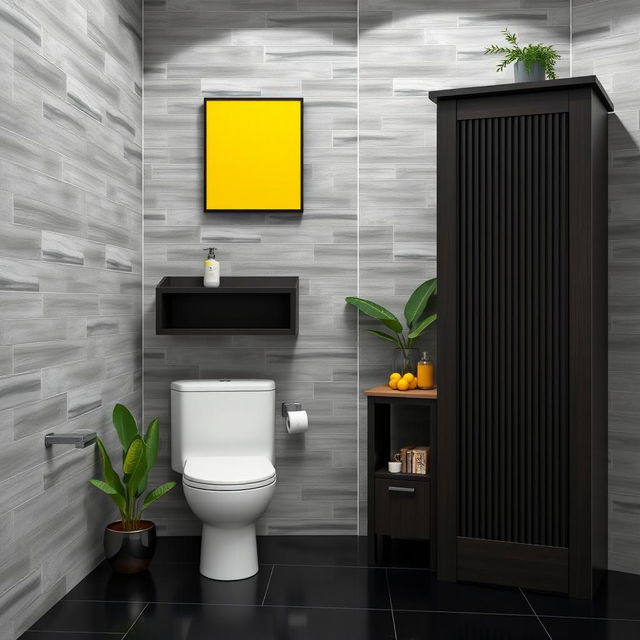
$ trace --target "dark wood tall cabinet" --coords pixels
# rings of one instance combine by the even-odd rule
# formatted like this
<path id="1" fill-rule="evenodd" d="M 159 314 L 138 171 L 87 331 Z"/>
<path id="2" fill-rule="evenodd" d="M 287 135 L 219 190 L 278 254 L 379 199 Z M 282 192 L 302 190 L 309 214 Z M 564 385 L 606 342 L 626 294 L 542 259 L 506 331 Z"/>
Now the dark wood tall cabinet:
<path id="1" fill-rule="evenodd" d="M 595 76 L 550 81 L 431 92 L 438 111 L 438 344 L 439 384 L 438 431 L 437 570 L 440 579 L 478 581 L 565 592 L 575 597 L 591 598 L 607 561 L 607 116 L 614 107 Z"/>

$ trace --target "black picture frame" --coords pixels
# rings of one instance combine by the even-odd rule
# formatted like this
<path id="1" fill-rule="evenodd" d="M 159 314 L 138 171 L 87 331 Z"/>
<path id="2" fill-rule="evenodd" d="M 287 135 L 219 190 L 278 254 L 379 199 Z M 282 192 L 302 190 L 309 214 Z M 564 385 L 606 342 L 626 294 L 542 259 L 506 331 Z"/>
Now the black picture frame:
<path id="1" fill-rule="evenodd" d="M 304 209 L 304 98 L 300 97 L 205 97 L 203 103 L 203 213 L 273 213 L 277 212 L 290 213 L 303 213 Z M 249 101 L 288 102 L 300 102 L 300 207 L 295 209 L 247 209 L 207 208 L 207 103 L 215 101 L 232 101 L 245 102 Z"/>

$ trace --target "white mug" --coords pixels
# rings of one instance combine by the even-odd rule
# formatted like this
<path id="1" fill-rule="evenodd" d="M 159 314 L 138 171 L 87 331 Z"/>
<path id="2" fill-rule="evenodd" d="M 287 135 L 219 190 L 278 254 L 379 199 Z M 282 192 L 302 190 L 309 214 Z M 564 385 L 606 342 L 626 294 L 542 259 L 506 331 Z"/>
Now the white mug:
<path id="1" fill-rule="evenodd" d="M 388 468 L 389 472 L 393 473 L 397 473 L 401 471 L 401 462 L 399 461 L 389 461 L 388 464 Z"/>

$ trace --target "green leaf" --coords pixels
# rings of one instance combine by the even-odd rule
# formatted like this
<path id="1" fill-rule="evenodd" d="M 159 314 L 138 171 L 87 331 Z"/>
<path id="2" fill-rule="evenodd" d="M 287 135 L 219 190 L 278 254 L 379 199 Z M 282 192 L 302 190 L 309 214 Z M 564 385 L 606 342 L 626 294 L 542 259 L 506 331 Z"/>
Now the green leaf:
<path id="1" fill-rule="evenodd" d="M 159 429 L 160 423 L 158 418 L 154 418 L 149 424 L 145 435 L 146 455 L 146 472 L 142 478 L 138 491 L 138 495 L 142 494 L 147 489 L 148 473 L 156 463 L 159 445 Z"/>
<path id="2" fill-rule="evenodd" d="M 176 482 L 171 481 L 163 484 L 148 493 L 144 500 L 140 513 L 146 509 L 151 503 L 159 499 L 169 491 L 175 486 L 176 486 Z"/>
<path id="3" fill-rule="evenodd" d="M 138 495 L 138 490 L 141 481 L 147 471 L 146 454 L 146 446 L 141 438 L 137 438 L 132 443 L 126 455 L 123 469 L 127 476 L 125 483 L 127 487 L 127 491 L 130 497 Z"/>
<path id="4" fill-rule="evenodd" d="M 150 469 L 154 466 L 157 459 L 159 444 L 159 429 L 160 423 L 158 418 L 154 418 L 149 425 L 145 437 L 147 464 L 147 468 Z"/>
<path id="5" fill-rule="evenodd" d="M 394 344 L 396 347 L 401 348 L 401 344 L 397 337 L 380 331 L 374 330 L 368 330 L 368 332 Z"/>
<path id="6" fill-rule="evenodd" d="M 437 286 L 437 279 L 433 278 L 419 285 L 411 295 L 405 306 L 404 313 L 409 330 L 413 328 L 414 324 L 422 315 L 432 295 L 436 292 Z"/>
<path id="7" fill-rule="evenodd" d="M 124 452 L 127 452 L 135 438 L 139 437 L 138 427 L 135 419 L 129 410 L 123 404 L 115 404 L 113 412 L 112 420 Z"/>
<path id="8" fill-rule="evenodd" d="M 126 453 L 123 465 L 123 470 L 125 474 L 130 475 L 139 468 L 139 462 L 145 458 L 145 445 L 142 439 L 138 437 L 132 441 Z"/>
<path id="9" fill-rule="evenodd" d="M 380 321 L 392 331 L 398 334 L 402 333 L 403 329 L 402 325 L 395 315 L 385 308 L 378 304 L 371 301 L 355 297 L 348 297 L 344 299 L 347 303 L 352 305 L 367 315 Z"/>
<path id="10" fill-rule="evenodd" d="M 125 510 L 125 501 L 124 497 L 119 494 L 116 488 L 105 482 L 97 479 L 91 479 L 89 482 L 98 489 L 104 493 L 110 496 L 110 497 L 118 507 L 121 511 L 121 512 Z"/>
<path id="11" fill-rule="evenodd" d="M 100 454 L 102 465 L 104 480 L 107 483 L 116 490 L 118 494 L 124 497 L 125 492 L 119 476 L 114 470 L 108 453 L 103 443 L 100 438 L 96 438 L 96 445 Z"/>
<path id="12" fill-rule="evenodd" d="M 411 339 L 415 339 L 421 335 L 427 327 L 437 320 L 437 314 L 433 314 L 428 316 L 421 321 L 413 331 L 409 333 L 408 337 Z"/>

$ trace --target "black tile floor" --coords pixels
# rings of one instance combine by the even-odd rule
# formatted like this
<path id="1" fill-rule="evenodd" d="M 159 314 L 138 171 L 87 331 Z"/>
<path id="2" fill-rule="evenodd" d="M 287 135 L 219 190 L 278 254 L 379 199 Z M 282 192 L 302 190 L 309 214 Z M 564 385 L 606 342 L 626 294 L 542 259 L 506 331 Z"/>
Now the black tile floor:
<path id="1" fill-rule="evenodd" d="M 198 575 L 199 538 L 160 538 L 157 554 L 149 571 L 133 576 L 115 575 L 105 563 L 100 565 L 21 637 L 25 640 L 254 640 L 545 640 L 640 640 L 640 576 L 610 572 L 595 601 L 577 601 L 565 597 L 495 587 L 437 582 L 430 570 L 403 566 L 367 567 L 365 539 L 353 537 L 277 536 L 259 539 L 260 572 L 254 577 L 239 582 L 215 582 Z"/>

